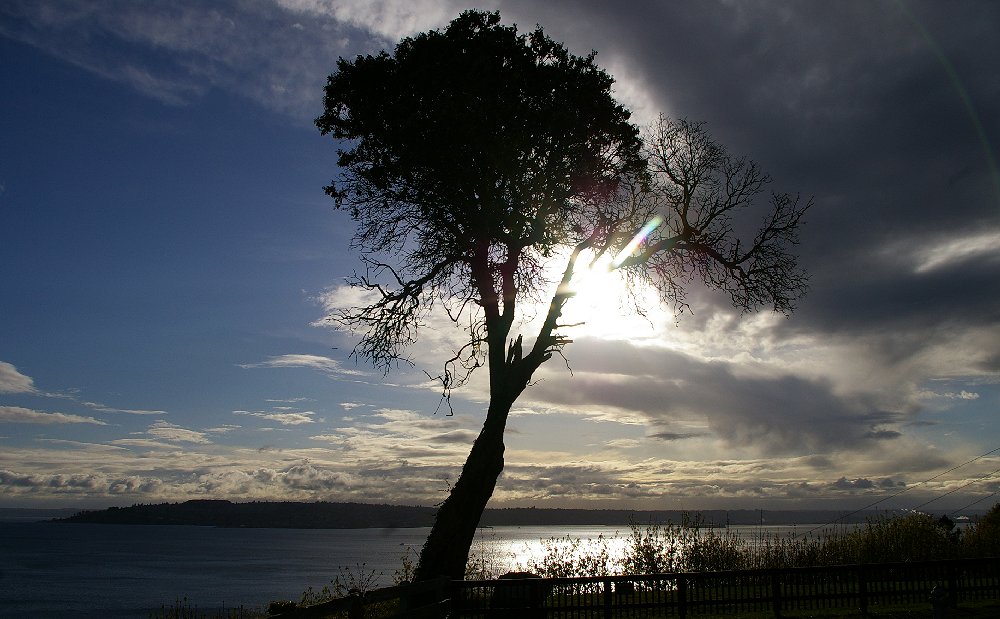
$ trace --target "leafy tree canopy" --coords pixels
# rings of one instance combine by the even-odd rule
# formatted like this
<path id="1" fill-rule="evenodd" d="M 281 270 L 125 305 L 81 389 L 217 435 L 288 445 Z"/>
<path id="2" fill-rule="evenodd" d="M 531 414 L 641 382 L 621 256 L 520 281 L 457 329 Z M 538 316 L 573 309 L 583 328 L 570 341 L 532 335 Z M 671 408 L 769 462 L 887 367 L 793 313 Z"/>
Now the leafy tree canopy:
<path id="1" fill-rule="evenodd" d="M 573 293 L 570 284 L 579 260 L 606 260 L 631 282 L 651 285 L 666 303 L 685 308 L 685 285 L 696 279 L 727 293 L 735 306 L 746 312 L 766 305 L 787 313 L 806 286 L 791 249 L 806 205 L 788 194 L 770 193 L 771 203 L 757 232 L 744 241 L 733 214 L 757 203 L 771 181 L 750 159 L 731 156 L 697 123 L 660 118 L 643 139 L 611 92 L 613 79 L 595 64 L 595 54 L 577 57 L 537 29 L 527 35 L 500 23 L 500 14 L 468 11 L 446 27 L 401 40 L 394 52 L 340 60 L 325 89 L 325 113 L 316 120 L 321 132 L 340 140 L 339 176 L 326 190 L 358 224 L 353 243 L 366 267 L 350 281 L 370 294 L 366 306 L 345 309 L 331 318 L 363 336 L 354 353 L 387 371 L 416 339 L 420 325 L 436 303 L 443 306 L 454 322 L 466 321 L 468 338 L 447 362 L 441 378 L 446 395 L 483 364 L 489 369 L 490 400 L 484 425 L 447 500 L 441 505 L 417 567 L 415 578 L 462 577 L 477 524 L 503 469 L 504 429 L 512 405 L 528 385 L 535 370 L 570 342 L 559 319 Z M 532 342 L 512 333 L 520 304 L 541 308 L 542 320 Z"/>
<path id="2" fill-rule="evenodd" d="M 325 113 L 316 121 L 321 131 L 348 142 L 338 153 L 342 175 L 326 190 L 359 223 L 354 245 L 363 253 L 367 268 L 353 283 L 379 292 L 381 299 L 371 307 L 340 317 L 346 322 L 363 326 L 369 331 L 358 352 L 383 368 L 402 356 L 404 347 L 415 340 L 418 324 L 436 300 L 444 300 L 450 309 L 480 305 L 502 348 L 519 298 L 535 297 L 547 283 L 543 275 L 547 259 L 595 234 L 594 242 L 607 242 L 592 225 L 624 177 L 640 177 L 645 171 L 637 128 L 629 123 L 629 112 L 611 97 L 612 78 L 595 64 L 593 53 L 585 57 L 574 56 L 538 29 L 527 35 L 500 24 L 499 13 L 465 12 L 444 31 L 431 31 L 400 41 L 394 52 L 340 61 L 326 88 Z M 472 341 L 477 348 L 484 337 L 485 321 L 472 327 Z"/>

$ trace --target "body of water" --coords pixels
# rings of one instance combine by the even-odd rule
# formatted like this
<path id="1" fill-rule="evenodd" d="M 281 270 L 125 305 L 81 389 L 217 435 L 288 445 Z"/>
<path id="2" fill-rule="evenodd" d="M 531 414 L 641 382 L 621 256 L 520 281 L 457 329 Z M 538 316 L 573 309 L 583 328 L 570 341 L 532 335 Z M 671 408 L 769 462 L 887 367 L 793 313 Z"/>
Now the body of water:
<path id="1" fill-rule="evenodd" d="M 378 585 L 389 585 L 408 551 L 413 559 L 426 538 L 428 528 L 382 529 L 238 529 L 184 526 L 0 522 L 0 618 L 110 617 L 144 618 L 185 598 L 187 605 L 202 610 L 261 607 L 274 600 L 299 600 L 306 587 L 318 590 L 349 569 L 355 574 L 376 574 Z M 472 551 L 502 570 L 520 568 L 542 557 L 545 541 L 554 538 L 605 539 L 610 552 L 623 550 L 629 527 L 542 526 L 482 528 Z M 744 535 L 804 533 L 812 527 L 803 524 L 796 527 L 750 527 L 729 529 Z"/>

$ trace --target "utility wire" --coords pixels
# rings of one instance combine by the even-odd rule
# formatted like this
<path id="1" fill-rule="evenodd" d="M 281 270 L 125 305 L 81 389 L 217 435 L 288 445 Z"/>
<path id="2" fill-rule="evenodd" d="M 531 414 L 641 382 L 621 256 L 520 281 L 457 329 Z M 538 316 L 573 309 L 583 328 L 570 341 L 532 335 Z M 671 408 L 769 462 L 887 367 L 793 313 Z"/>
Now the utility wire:
<path id="1" fill-rule="evenodd" d="M 992 454 L 1000 451 L 1000 447 L 997 447 L 970 460 L 932 477 L 913 485 L 907 487 L 903 490 L 897 493 L 882 498 L 861 508 L 842 516 L 836 520 L 819 525 L 806 532 L 806 536 L 822 528 L 836 523 L 873 507 L 888 500 L 895 498 L 913 489 L 950 473 Z M 926 503 L 913 509 L 916 509 L 928 503 Z M 998 471 L 994 471 L 991 475 Z"/>
<path id="2" fill-rule="evenodd" d="M 983 501 L 991 498 L 997 495 L 1000 491 L 1000 490 L 997 490 L 992 493 L 986 496 L 980 498 L 956 510 L 956 513 L 962 512 L 979 503 Z"/>
<path id="3" fill-rule="evenodd" d="M 982 476 L 959 487 L 940 495 L 913 508 L 913 512 L 939 499 L 949 495 L 968 486 L 999 473 L 1000 469 L 997 469 L 992 472 Z"/>

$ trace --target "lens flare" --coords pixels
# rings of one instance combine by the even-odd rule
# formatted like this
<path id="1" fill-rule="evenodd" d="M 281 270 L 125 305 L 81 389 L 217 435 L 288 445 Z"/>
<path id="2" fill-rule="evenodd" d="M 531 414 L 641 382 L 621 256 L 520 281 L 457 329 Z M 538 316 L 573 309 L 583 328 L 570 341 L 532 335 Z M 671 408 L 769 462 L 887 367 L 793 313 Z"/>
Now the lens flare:
<path id="1" fill-rule="evenodd" d="M 663 223 L 664 219 L 661 215 L 655 215 L 652 219 L 643 226 L 630 241 L 613 260 L 610 266 L 614 269 L 618 268 L 624 261 L 632 255 L 635 251 L 648 237 L 653 232 Z"/>

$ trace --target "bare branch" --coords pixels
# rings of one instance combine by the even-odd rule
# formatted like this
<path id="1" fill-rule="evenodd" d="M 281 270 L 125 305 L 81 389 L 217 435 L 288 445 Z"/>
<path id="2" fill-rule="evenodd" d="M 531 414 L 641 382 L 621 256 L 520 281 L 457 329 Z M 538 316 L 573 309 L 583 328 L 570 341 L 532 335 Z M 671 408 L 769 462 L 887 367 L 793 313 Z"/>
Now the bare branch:
<path id="1" fill-rule="evenodd" d="M 639 278 L 656 287 L 664 301 L 672 302 L 676 308 L 686 308 L 684 285 L 696 278 L 728 294 L 733 304 L 745 312 L 767 306 L 787 315 L 807 287 L 807 279 L 791 249 L 798 241 L 797 233 L 805 213 L 813 204 L 787 194 L 771 193 L 771 208 L 749 243 L 734 231 L 733 217 L 739 211 L 753 206 L 772 180 L 751 159 L 732 156 L 709 137 L 702 123 L 661 119 L 648 131 L 647 150 L 652 178 L 651 191 L 655 194 L 666 220 L 660 231 L 646 238 L 637 251 L 620 263 L 620 268 L 646 273 Z"/>

